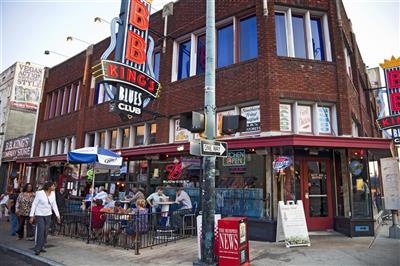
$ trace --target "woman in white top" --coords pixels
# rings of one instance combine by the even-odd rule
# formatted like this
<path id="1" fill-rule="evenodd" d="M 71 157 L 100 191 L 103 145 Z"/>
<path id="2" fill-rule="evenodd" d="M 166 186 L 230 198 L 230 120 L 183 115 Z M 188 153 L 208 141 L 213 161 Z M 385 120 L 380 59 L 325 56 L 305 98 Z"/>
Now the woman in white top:
<path id="1" fill-rule="evenodd" d="M 49 228 L 51 223 L 52 212 L 54 212 L 57 218 L 57 222 L 60 223 L 60 216 L 56 202 L 55 193 L 55 186 L 53 182 L 49 181 L 44 184 L 43 189 L 37 192 L 31 208 L 30 215 L 30 223 L 36 222 L 35 246 L 34 249 L 36 255 L 40 255 L 40 252 L 46 252 L 43 248 L 46 242 Z"/>

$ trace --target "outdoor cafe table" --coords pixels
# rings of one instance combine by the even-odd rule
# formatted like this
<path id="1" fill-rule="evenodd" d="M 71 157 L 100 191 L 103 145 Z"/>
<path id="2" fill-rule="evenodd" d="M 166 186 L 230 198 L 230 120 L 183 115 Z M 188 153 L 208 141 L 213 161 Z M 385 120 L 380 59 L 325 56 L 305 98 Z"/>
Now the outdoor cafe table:
<path id="1" fill-rule="evenodd" d="M 158 202 L 159 205 L 161 205 L 161 212 L 162 217 L 167 217 L 168 215 L 169 210 L 170 206 L 171 205 L 176 203 L 171 201 L 170 201 L 167 201 L 163 202 Z"/>

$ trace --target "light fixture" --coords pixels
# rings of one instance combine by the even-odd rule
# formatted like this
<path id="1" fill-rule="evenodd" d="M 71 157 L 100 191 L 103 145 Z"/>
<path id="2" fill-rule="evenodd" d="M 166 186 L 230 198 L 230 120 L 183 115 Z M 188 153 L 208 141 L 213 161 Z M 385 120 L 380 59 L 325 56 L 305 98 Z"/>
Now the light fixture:
<path id="1" fill-rule="evenodd" d="M 47 162 L 47 158 L 46 157 L 43 161 L 46 163 Z"/>
<path id="2" fill-rule="evenodd" d="M 44 53 L 46 55 L 54 54 L 65 57 L 65 58 L 69 58 L 70 56 L 65 55 L 54 51 L 49 50 L 45 50 Z"/>
<path id="3" fill-rule="evenodd" d="M 90 45 L 92 44 L 84 40 L 71 36 L 67 36 L 66 40 L 67 42 L 71 42 L 75 40 L 82 42 L 86 44 Z"/>
<path id="4" fill-rule="evenodd" d="M 105 23 L 110 24 L 110 22 L 100 17 L 95 17 L 94 20 L 95 23 L 100 23 L 104 22 Z"/>
<path id="5" fill-rule="evenodd" d="M 177 147 L 177 151 L 184 151 L 184 145 L 180 145 Z"/>

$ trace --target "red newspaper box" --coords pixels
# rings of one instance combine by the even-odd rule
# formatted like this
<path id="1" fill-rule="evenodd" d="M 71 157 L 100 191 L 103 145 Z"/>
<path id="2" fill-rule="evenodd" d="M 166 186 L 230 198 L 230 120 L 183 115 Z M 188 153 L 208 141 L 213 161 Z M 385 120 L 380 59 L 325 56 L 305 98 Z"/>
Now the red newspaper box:
<path id="1" fill-rule="evenodd" d="M 246 217 L 228 217 L 230 218 L 225 218 L 218 221 L 218 232 L 219 244 L 218 246 L 219 266 L 246 266 L 250 265 L 249 252 L 248 233 L 248 223 Z"/>

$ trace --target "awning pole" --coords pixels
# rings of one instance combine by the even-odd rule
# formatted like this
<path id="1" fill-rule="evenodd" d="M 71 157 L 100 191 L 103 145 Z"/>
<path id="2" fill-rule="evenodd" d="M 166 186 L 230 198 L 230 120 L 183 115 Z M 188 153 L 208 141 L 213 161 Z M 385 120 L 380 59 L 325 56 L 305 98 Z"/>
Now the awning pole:
<path id="1" fill-rule="evenodd" d="M 93 163 L 93 170 L 92 187 L 91 200 L 90 211 L 90 215 L 88 235 L 87 243 L 89 243 L 91 234 L 92 234 L 92 216 L 93 200 L 94 194 L 95 176 L 96 175 L 95 168 L 95 163 Z"/>

